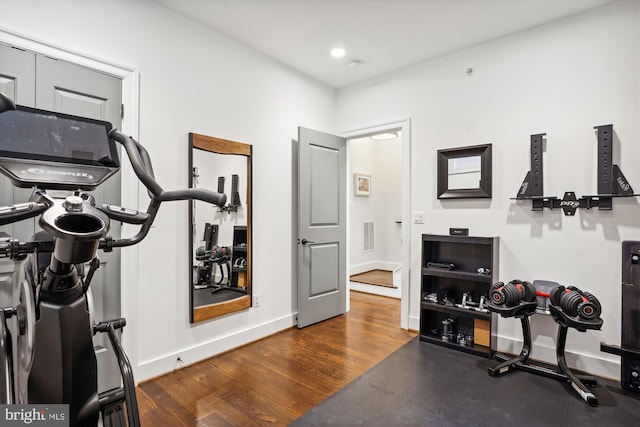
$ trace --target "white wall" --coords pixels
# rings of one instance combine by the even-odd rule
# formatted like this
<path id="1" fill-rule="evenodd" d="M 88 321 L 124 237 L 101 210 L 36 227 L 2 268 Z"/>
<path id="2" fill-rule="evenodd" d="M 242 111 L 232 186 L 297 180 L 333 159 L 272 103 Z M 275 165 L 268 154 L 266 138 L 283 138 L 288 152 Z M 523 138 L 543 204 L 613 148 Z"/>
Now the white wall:
<path id="1" fill-rule="evenodd" d="M 350 274 L 355 274 L 373 268 L 383 268 L 392 269 L 401 262 L 400 245 L 400 225 L 394 222 L 401 219 L 401 160 L 402 146 L 399 138 L 387 141 L 374 141 L 367 137 L 349 141 L 349 149 L 350 185 L 353 190 L 353 173 L 365 173 L 371 175 L 371 195 L 367 197 L 353 195 L 354 191 L 350 191 L 350 227 L 349 232 Z M 364 222 L 374 221 L 374 251 L 364 251 Z"/>
<path id="2" fill-rule="evenodd" d="M 362 128 L 400 117 L 412 119 L 412 211 L 425 211 L 425 225 L 412 224 L 410 294 L 410 326 L 418 329 L 420 288 L 420 234 L 425 233 L 448 234 L 448 227 L 468 227 L 472 236 L 501 236 L 499 279 L 545 279 L 579 287 L 596 295 L 603 304 L 603 331 L 569 332 L 567 351 L 569 365 L 611 377 L 619 377 L 618 358 L 599 352 L 599 342 L 620 343 L 621 241 L 640 239 L 640 209 L 637 198 L 614 200 L 613 211 L 580 210 L 575 217 L 566 217 L 559 211 L 532 212 L 530 203 L 512 201 L 529 167 L 529 135 L 546 131 L 548 140 L 545 156 L 545 195 L 562 197 L 564 191 L 575 191 L 578 196 L 597 193 L 596 178 L 597 145 L 592 126 L 612 123 L 620 142 L 615 160 L 636 191 L 640 193 L 640 2 L 624 1 L 468 49 L 362 84 L 338 91 L 337 111 L 338 130 Z M 489 200 L 438 201 L 436 194 L 436 149 L 493 143 L 493 198 Z M 532 320 L 533 358 L 555 361 L 555 324 L 548 318 L 537 316 Z M 518 320 L 501 318 L 498 323 L 499 349 L 519 352 L 522 335 Z M 470 76 L 465 72 L 470 66 L 475 71 Z"/>
<path id="3" fill-rule="evenodd" d="M 166 189 L 185 188 L 188 184 L 187 158 L 188 132 L 194 132 L 253 144 L 253 231 L 254 253 L 253 278 L 254 292 L 261 294 L 261 307 L 194 325 L 189 325 L 188 298 L 188 234 L 187 201 L 164 204 L 148 237 L 136 248 L 122 249 L 123 257 L 130 257 L 137 251 L 139 261 L 126 276 L 138 277 L 137 283 L 123 283 L 124 316 L 128 319 L 124 342 L 135 369 L 136 379 L 140 381 L 174 369 L 177 355 L 187 364 L 271 333 L 292 324 L 291 258 L 277 254 L 289 254 L 293 238 L 291 234 L 291 168 L 282 167 L 282 160 L 291 158 L 291 139 L 296 138 L 298 125 L 325 131 L 334 131 L 335 92 L 197 24 L 189 21 L 150 1 L 32 1 L 2 0 L 0 4 L 0 28 L 111 63 L 121 64 L 140 72 L 140 142 L 147 147 L 153 160 L 158 181 Z M 139 208 L 146 209 L 146 193 L 140 190 Z M 123 186 L 133 186 L 134 182 L 123 182 Z"/>

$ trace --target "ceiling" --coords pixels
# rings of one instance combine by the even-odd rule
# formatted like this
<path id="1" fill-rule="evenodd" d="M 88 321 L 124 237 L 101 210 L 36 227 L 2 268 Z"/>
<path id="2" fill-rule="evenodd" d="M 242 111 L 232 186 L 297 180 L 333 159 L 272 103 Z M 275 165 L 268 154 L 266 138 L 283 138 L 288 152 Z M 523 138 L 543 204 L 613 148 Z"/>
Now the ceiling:
<path id="1" fill-rule="evenodd" d="M 340 88 L 497 38 L 604 5 L 615 0 L 155 0 L 171 9 L 218 32 L 334 88 Z M 346 50 L 346 56 L 338 59 L 331 57 L 329 51 L 338 45 Z"/>

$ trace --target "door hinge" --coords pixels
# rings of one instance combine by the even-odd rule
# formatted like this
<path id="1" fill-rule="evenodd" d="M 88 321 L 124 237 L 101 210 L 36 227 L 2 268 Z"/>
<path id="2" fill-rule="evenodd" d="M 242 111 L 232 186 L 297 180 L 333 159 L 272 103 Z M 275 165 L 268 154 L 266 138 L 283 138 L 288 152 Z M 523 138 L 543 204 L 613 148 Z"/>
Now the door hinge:
<path id="1" fill-rule="evenodd" d="M 124 104 L 121 104 L 121 119 L 124 119 Z"/>

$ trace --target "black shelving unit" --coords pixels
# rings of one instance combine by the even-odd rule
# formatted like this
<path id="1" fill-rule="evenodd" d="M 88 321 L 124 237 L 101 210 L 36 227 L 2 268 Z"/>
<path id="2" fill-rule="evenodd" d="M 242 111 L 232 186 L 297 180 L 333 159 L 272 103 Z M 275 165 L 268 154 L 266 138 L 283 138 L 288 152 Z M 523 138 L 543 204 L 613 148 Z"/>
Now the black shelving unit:
<path id="1" fill-rule="evenodd" d="M 234 226 L 233 236 L 232 257 L 231 264 L 232 268 L 231 283 L 233 287 L 245 288 L 247 285 L 247 267 L 248 257 L 247 234 L 247 226 Z M 244 258 L 245 262 L 241 262 Z"/>
<path id="2" fill-rule="evenodd" d="M 491 285 L 497 280 L 499 237 L 477 237 L 422 234 L 421 302 L 420 339 L 435 344 L 489 358 L 494 356 L 496 345 L 496 315 L 479 306 L 481 297 L 485 296 L 487 303 Z M 428 268 L 427 263 L 452 264 L 454 269 Z M 464 294 L 471 303 L 462 307 Z M 479 268 L 491 271 L 488 273 L 478 273 Z"/>

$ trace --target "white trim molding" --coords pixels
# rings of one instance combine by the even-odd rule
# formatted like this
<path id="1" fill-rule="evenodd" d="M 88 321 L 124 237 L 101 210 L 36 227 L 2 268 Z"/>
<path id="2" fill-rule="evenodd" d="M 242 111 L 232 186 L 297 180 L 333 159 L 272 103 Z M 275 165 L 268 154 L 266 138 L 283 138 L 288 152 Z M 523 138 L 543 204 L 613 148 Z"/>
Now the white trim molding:
<path id="1" fill-rule="evenodd" d="M 293 313 L 250 328 L 237 331 L 231 334 L 220 336 L 208 342 L 204 342 L 192 347 L 181 349 L 151 360 L 144 361 L 139 364 L 137 377 L 145 381 L 212 357 L 247 344 L 292 327 L 296 324 L 297 313 Z"/>

